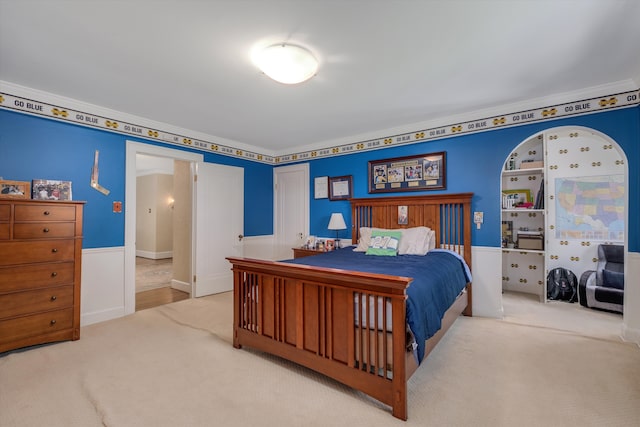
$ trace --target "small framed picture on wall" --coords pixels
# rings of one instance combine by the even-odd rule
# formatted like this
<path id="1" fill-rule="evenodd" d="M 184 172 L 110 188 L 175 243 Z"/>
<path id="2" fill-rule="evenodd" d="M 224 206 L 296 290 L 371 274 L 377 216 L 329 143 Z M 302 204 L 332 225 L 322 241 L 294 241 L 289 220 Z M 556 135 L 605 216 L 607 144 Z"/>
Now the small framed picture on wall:
<path id="1" fill-rule="evenodd" d="M 319 199 L 328 198 L 328 176 L 314 177 L 314 198 Z"/>
<path id="2" fill-rule="evenodd" d="M 353 188 L 352 175 L 347 175 L 349 176 L 331 177 L 329 179 L 329 199 L 333 201 L 338 200 L 347 200 L 352 198 Z"/>

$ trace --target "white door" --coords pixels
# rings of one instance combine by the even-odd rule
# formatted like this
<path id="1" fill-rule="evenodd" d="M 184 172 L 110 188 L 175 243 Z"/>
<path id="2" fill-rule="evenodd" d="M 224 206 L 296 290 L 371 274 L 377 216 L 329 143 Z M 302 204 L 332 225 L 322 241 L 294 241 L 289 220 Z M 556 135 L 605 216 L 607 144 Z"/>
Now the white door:
<path id="1" fill-rule="evenodd" d="M 275 251 L 274 258 L 279 260 L 293 258 L 292 248 L 301 246 L 303 240 L 309 232 L 309 167 L 307 163 L 298 165 L 286 166 L 274 169 L 274 177 L 275 211 L 274 215 L 275 223 L 274 227 L 275 235 Z"/>
<path id="2" fill-rule="evenodd" d="M 243 255 L 244 195 L 244 172 L 243 168 L 200 162 L 197 164 L 196 201 L 193 236 L 194 242 L 194 266 L 195 278 L 193 286 L 193 296 L 198 297 L 232 290 L 233 284 L 231 266 L 225 257 Z"/>

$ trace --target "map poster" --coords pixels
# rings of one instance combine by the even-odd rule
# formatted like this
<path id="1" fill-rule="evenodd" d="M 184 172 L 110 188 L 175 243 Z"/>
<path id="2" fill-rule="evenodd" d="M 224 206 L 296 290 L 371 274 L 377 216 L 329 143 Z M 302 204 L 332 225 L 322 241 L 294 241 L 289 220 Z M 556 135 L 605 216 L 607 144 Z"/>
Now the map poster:
<path id="1" fill-rule="evenodd" d="M 565 240 L 572 239 L 618 241 L 624 241 L 625 223 L 625 188 L 624 175 L 608 175 L 584 177 L 560 178 L 555 179 L 556 199 L 556 238 Z"/>

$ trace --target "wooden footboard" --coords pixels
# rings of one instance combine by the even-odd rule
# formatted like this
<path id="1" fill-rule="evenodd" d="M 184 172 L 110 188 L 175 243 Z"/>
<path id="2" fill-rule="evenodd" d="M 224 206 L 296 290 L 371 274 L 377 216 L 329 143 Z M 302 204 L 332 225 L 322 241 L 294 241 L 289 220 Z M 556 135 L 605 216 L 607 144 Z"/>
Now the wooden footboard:
<path id="1" fill-rule="evenodd" d="M 359 390 L 392 407 L 393 416 L 407 420 L 407 380 L 417 366 L 413 359 L 413 353 L 406 350 L 406 290 L 413 279 L 404 277 L 356 272 L 241 258 L 227 258 L 233 264 L 234 286 L 234 322 L 233 345 L 237 348 L 247 346 L 279 356 L 319 372 L 355 389 Z M 447 328 L 466 306 L 467 299 L 465 292 L 447 314 L 442 326 Z M 371 314 L 367 303 L 364 310 L 354 310 L 354 300 L 366 301 L 372 298 L 376 302 L 372 307 L 386 307 Z M 434 337 L 437 343 L 444 331 Z M 428 351 L 434 346 L 427 341 Z"/>
<path id="2" fill-rule="evenodd" d="M 269 261 L 239 258 L 226 258 L 233 264 L 234 286 L 234 328 L 233 343 L 235 347 L 249 346 L 281 357 L 312 369 L 367 394 L 392 407 L 393 416 L 407 420 L 407 380 L 417 367 L 413 353 L 406 350 L 406 291 L 413 279 L 405 277 L 367 273 Z M 360 227 L 399 228 L 426 226 L 435 231 L 435 246 L 458 252 L 471 267 L 471 193 L 409 197 L 384 197 L 350 200 L 352 208 L 352 243 L 357 244 Z M 427 341 L 425 354 L 429 353 L 460 314 L 471 315 L 471 283 L 443 316 L 441 329 Z M 409 215 L 407 224 L 398 224 L 399 205 L 405 207 Z M 354 303 L 367 301 L 356 310 Z"/>
<path id="3" fill-rule="evenodd" d="M 284 358 L 317 371 L 351 387 L 359 390 L 392 407 L 394 416 L 403 419 L 407 418 L 405 327 L 406 323 L 406 290 L 412 279 L 404 277 L 321 268 L 252 259 L 227 258 L 233 264 L 234 284 L 234 347 L 249 346 Z M 373 313 L 355 313 L 353 301 L 357 298 L 367 300 L 371 298 L 385 300 L 382 306 L 391 308 Z M 391 336 L 391 350 L 387 352 L 387 340 L 378 339 L 375 330 Z M 391 318 L 391 331 L 386 327 Z M 372 323 L 362 319 L 373 318 Z M 392 354 L 392 360 L 388 360 L 387 354 Z M 385 349 L 378 353 L 377 348 Z M 367 354 L 375 355 L 367 358 Z"/>

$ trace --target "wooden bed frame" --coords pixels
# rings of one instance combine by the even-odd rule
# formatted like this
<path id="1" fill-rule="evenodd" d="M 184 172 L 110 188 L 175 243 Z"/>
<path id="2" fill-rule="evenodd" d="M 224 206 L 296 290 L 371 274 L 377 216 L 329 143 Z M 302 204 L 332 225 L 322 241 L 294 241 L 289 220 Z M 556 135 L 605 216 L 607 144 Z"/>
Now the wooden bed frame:
<path id="1" fill-rule="evenodd" d="M 406 289 L 412 283 L 412 278 L 308 266 L 272 261 L 241 258 L 226 258 L 231 262 L 234 279 L 234 322 L 233 344 L 237 349 L 246 346 L 270 353 L 317 371 L 391 406 L 393 415 L 403 420 L 407 420 L 407 381 L 417 368 L 414 353 L 407 350 L 406 329 Z M 471 269 L 471 193 L 409 197 L 391 197 L 352 199 L 352 243 L 357 244 L 359 227 L 396 228 L 426 226 L 436 231 L 436 247 L 450 249 L 462 255 Z M 444 316 L 441 329 L 426 342 L 425 358 L 461 313 L 471 316 L 471 286 L 470 282 Z M 408 206 L 408 225 L 398 226 L 398 206 Z M 368 303 L 356 312 L 354 305 L 356 301 L 373 301 L 373 307 L 387 307 L 379 310 L 371 310 Z"/>

